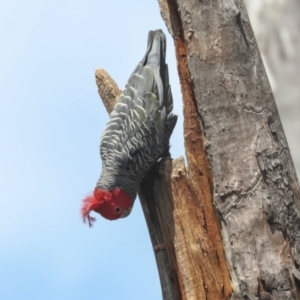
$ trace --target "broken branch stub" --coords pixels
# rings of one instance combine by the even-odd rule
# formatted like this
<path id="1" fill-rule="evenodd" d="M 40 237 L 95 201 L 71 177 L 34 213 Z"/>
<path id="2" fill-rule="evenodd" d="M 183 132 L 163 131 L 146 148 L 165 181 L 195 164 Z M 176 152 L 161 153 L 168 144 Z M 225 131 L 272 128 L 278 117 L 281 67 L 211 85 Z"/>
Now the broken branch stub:
<path id="1" fill-rule="evenodd" d="M 121 94 L 122 92 L 118 87 L 116 83 L 107 72 L 103 69 L 99 68 L 95 72 L 96 83 L 98 87 L 98 92 L 101 98 L 108 113 L 110 114 L 114 107 L 117 100 Z"/>

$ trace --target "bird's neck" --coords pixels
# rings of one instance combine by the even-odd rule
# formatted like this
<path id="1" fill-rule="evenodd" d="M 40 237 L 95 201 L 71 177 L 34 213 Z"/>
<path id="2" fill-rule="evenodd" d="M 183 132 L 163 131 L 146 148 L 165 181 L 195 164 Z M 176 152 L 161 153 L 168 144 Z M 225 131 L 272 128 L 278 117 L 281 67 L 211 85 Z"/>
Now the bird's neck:
<path id="1" fill-rule="evenodd" d="M 132 177 L 131 178 L 127 175 L 129 174 L 123 174 L 119 172 L 115 172 L 108 170 L 104 169 L 103 168 L 99 179 L 97 183 L 97 187 L 104 190 L 108 190 L 111 191 L 117 188 L 119 188 L 130 195 L 132 199 L 133 202 L 137 196 L 137 192 L 139 188 L 139 182 L 141 181 L 136 178 Z"/>

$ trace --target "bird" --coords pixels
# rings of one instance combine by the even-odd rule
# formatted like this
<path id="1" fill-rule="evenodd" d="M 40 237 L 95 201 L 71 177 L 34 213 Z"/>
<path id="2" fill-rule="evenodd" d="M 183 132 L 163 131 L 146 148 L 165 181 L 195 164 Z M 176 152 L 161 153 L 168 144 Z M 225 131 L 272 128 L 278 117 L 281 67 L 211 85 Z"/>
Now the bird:
<path id="1" fill-rule="evenodd" d="M 97 213 L 109 220 L 115 220 L 126 217 L 130 214 L 139 189 L 139 185 L 150 169 L 160 158 L 169 156 L 169 141 L 178 117 L 172 113 L 173 107 L 173 99 L 169 79 L 168 67 L 166 63 L 166 37 L 161 29 L 149 32 L 146 53 L 129 78 L 124 90 L 113 108 L 101 138 L 100 147 L 100 154 L 102 161 L 102 171 L 93 193 L 82 200 L 81 214 L 83 221 L 92 226 L 96 218 L 89 215 L 93 211 Z"/>

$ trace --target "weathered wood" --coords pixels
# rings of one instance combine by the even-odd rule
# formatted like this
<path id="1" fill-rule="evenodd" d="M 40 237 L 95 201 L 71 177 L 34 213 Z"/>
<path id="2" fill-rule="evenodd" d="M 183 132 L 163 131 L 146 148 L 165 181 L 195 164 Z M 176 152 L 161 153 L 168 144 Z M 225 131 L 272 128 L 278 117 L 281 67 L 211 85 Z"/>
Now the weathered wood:
<path id="1" fill-rule="evenodd" d="M 178 300 L 183 299 L 180 289 L 174 245 L 175 228 L 173 212 L 174 208 L 171 179 L 174 165 L 184 165 L 183 160 L 176 160 L 172 162 L 171 159 L 165 159 L 153 167 L 142 182 L 140 186 L 139 196 L 144 213 L 155 255 L 162 289 L 162 295 L 164 300 Z"/>
<path id="2" fill-rule="evenodd" d="M 213 200 L 221 222 L 223 242 L 233 287 L 232 299 L 300 299 L 300 211 L 300 198 L 299 185 L 271 89 L 262 62 L 243 2 L 236 0 L 199 1 L 193 0 L 159 0 L 162 15 L 170 32 L 174 38 L 178 61 L 178 70 L 181 81 L 184 105 L 195 102 L 196 112 L 192 110 L 189 118 L 197 120 L 190 128 L 185 127 L 185 136 L 187 157 L 189 164 L 188 174 L 200 174 L 207 170 L 205 164 L 199 164 L 201 153 L 195 154 L 203 145 L 213 173 L 206 172 L 204 181 L 213 182 Z M 193 185 L 200 184 L 199 176 L 191 179 Z M 181 59 L 187 61 L 187 70 L 180 65 Z M 207 199 L 201 197 L 203 207 L 207 206 Z M 192 89 L 186 93 L 185 81 Z M 189 146 L 189 139 L 195 143 L 195 148 Z M 205 137 L 200 131 L 204 127 Z M 207 191 L 204 186 L 201 191 Z M 216 253 L 218 248 L 214 245 Z"/>

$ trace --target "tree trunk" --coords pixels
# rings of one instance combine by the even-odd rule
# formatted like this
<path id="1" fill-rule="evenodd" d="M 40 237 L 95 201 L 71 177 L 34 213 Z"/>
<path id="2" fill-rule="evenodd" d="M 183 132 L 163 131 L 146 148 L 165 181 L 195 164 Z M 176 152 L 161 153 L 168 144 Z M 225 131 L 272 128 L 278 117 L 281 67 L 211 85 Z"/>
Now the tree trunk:
<path id="1" fill-rule="evenodd" d="M 206 299 L 298 299 L 300 295 L 300 241 L 299 186 L 274 99 L 249 22 L 243 1 L 225 0 L 159 0 L 162 15 L 174 39 L 184 106 L 184 132 L 187 167 L 181 158 L 176 160 L 165 159 L 153 167 L 141 185 L 139 195 L 145 215 L 156 257 L 161 281 L 163 298 L 168 300 L 179 299 L 197 300 Z M 109 92 L 110 96 L 119 92 L 117 87 L 115 92 Z"/>
<path id="2" fill-rule="evenodd" d="M 300 295 L 299 275 L 300 255 L 300 242 L 299 185 L 274 99 L 261 59 L 245 8 L 242 1 L 230 1 L 160 0 L 162 15 L 175 41 L 175 49 L 182 48 L 177 41 L 181 39 L 186 51 L 181 59 L 186 58 L 192 90 L 193 99 L 197 106 L 198 120 L 204 129 L 206 151 L 212 171 L 213 183 L 213 201 L 218 213 L 222 229 L 222 238 L 233 287 L 232 299 L 298 299 Z M 180 78 L 187 76 L 181 72 L 180 65 L 178 69 Z M 182 86 L 185 106 L 188 101 Z M 188 158 L 191 153 L 186 149 Z M 198 160 L 198 156 L 193 156 L 194 160 Z"/>

